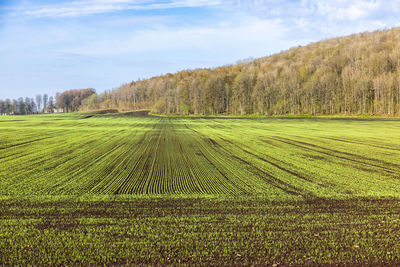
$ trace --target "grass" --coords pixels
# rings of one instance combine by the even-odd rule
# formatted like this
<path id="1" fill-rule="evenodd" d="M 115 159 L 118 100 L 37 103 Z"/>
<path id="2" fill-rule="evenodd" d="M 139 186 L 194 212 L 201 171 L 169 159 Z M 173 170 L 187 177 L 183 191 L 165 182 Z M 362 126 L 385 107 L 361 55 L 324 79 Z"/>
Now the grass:
<path id="1" fill-rule="evenodd" d="M 192 264 L 208 265 L 257 264 L 350 264 L 399 264 L 400 191 L 400 119 L 360 118 L 217 118 L 131 117 L 118 114 L 93 115 L 81 114 L 0 117 L 0 264 L 12 265 L 17 264 Z"/>

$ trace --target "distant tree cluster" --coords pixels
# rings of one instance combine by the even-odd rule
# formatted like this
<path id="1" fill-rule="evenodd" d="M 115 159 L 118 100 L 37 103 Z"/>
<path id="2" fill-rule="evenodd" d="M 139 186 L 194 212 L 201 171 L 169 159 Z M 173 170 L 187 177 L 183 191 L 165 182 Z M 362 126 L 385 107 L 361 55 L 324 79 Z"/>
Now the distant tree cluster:
<path id="1" fill-rule="evenodd" d="M 81 106 L 84 99 L 92 95 L 96 95 L 94 89 L 91 88 L 87 89 L 79 89 L 69 90 L 62 93 L 56 93 L 56 99 L 52 96 L 49 97 L 47 94 L 41 95 L 36 95 L 35 99 L 26 97 L 27 98 L 20 98 L 11 100 L 9 99 L 4 100 L 0 100 L 0 115 L 26 115 L 43 113 L 66 112 L 70 112 L 78 110 Z"/>
<path id="2" fill-rule="evenodd" d="M 42 95 L 36 95 L 35 99 L 26 97 L 27 98 L 21 98 L 10 100 L 11 99 L 1 100 L 0 98 L 0 115 L 25 115 L 29 114 L 48 113 L 53 113 L 55 107 L 54 103 L 54 99 L 51 95 L 50 99 L 47 94 Z"/>
<path id="3" fill-rule="evenodd" d="M 149 108 L 155 113 L 178 114 L 260 114 L 264 115 L 285 114 L 377 114 L 400 115 L 400 27 L 395 29 L 365 33 L 327 40 L 302 47 L 293 48 L 285 52 L 268 57 L 213 69 L 200 69 L 176 73 L 133 82 L 124 85 L 115 90 L 99 95 L 94 95 L 82 102 L 84 109 L 108 108 L 137 109 Z"/>
<path id="4" fill-rule="evenodd" d="M 64 113 L 65 112 L 71 112 L 79 110 L 81 106 L 84 99 L 89 97 L 94 94 L 95 94 L 95 90 L 93 88 L 90 88 L 86 89 L 76 89 L 65 91 L 62 93 L 57 93 L 56 96 L 56 105 L 58 109 L 62 109 Z"/>

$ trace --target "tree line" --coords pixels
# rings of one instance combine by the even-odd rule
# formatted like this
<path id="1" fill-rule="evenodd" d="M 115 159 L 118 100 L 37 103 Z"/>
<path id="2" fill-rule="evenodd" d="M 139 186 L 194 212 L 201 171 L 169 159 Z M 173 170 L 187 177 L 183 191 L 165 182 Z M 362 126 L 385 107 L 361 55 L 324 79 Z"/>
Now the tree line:
<path id="1" fill-rule="evenodd" d="M 175 114 L 237 114 L 241 115 L 250 114 L 272 115 L 285 114 L 377 114 L 400 115 L 400 28 L 359 34 L 317 42 L 304 47 L 300 46 L 278 54 L 246 62 L 210 69 L 185 70 L 174 74 L 168 74 L 148 79 L 135 81 L 99 95 L 95 94 L 84 100 L 82 108 L 86 110 L 103 108 L 138 109 L 151 109 L 154 113 Z"/>
<path id="2" fill-rule="evenodd" d="M 48 94 L 42 95 L 36 95 L 35 99 L 27 97 L 25 98 L 12 99 L 0 100 L 0 113 L 1 115 L 5 114 L 10 115 L 8 114 L 19 115 L 33 114 L 44 113 L 53 113 L 55 108 L 54 99 L 52 96 L 48 97 Z"/>
<path id="3" fill-rule="evenodd" d="M 324 114 L 365 114 L 400 115 L 400 27 L 389 30 L 383 30 L 370 33 L 364 33 L 326 40 L 305 46 L 300 46 L 281 53 L 251 61 L 245 61 L 212 69 L 184 70 L 179 72 L 131 82 L 113 90 L 98 94 L 92 88 L 66 91 L 58 94 L 51 101 L 39 96 L 35 99 L 28 98 L 15 100 L 0 101 L 0 114 L 28 114 L 44 112 L 69 112 L 79 110 L 87 110 L 113 108 L 124 110 L 151 109 L 153 113 L 168 114 L 199 114 L 203 115 L 226 114 L 244 115 L 249 114 L 272 115 L 297 114 L 309 114 L 313 115 Z"/>
<path id="4" fill-rule="evenodd" d="M 77 111 L 82 105 L 82 101 L 86 98 L 95 93 L 95 91 L 92 87 L 87 89 L 76 89 L 65 91 L 61 93 L 57 93 L 55 97 L 51 96 L 50 97 L 46 94 L 41 95 L 39 94 L 34 98 L 25 97 L 25 98 L 12 99 L 0 100 L 0 115 L 27 115 L 43 113 L 66 112 L 70 112 Z"/>

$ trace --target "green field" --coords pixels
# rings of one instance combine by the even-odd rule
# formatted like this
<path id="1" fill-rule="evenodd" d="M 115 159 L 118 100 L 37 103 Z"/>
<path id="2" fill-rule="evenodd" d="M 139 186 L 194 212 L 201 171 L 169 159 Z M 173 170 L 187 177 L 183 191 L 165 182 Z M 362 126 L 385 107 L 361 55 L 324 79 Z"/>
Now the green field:
<path id="1" fill-rule="evenodd" d="M 121 264 L 192 264 L 208 265 L 257 264 L 350 264 L 400 264 L 400 119 L 358 118 L 217 118 L 133 117 L 120 114 L 91 115 L 85 114 L 52 115 L 0 117 L 0 264 L 86 264 L 90 263 Z"/>

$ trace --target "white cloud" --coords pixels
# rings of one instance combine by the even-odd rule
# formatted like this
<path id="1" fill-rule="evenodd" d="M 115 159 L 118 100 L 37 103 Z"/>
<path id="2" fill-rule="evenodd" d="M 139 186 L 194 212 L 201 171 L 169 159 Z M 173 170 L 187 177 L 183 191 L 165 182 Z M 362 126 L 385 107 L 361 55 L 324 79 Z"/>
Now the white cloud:
<path id="1" fill-rule="evenodd" d="M 297 1 L 283 0 L 257 0 L 253 1 L 239 0 L 233 0 L 233 9 L 240 9 L 250 14 L 264 18 L 281 18 L 286 28 L 291 28 L 294 36 L 306 36 L 313 37 L 316 41 L 320 39 L 325 39 L 330 37 L 341 36 L 353 33 L 400 26 L 400 1 L 396 0 L 306 0 Z"/>
<path id="2" fill-rule="evenodd" d="M 377 1 L 365 1 L 359 0 L 357 1 L 333 1 L 321 2 L 317 3 L 317 7 L 318 7 L 317 11 L 320 15 L 328 17 L 332 22 L 337 20 L 342 21 L 353 21 L 365 18 L 374 13 L 381 8 L 382 8 L 384 3 Z"/>

